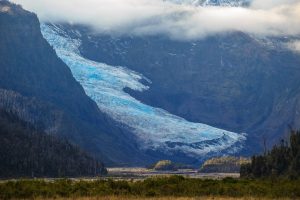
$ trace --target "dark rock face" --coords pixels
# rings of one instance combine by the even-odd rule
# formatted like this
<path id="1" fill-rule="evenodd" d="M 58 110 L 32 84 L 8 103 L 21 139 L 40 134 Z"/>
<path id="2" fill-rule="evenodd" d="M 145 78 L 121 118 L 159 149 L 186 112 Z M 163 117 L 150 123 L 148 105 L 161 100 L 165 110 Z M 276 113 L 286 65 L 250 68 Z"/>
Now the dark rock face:
<path id="1" fill-rule="evenodd" d="M 127 92 L 144 102 L 153 106 L 162 108 L 172 113 L 185 118 L 191 121 L 204 123 L 236 132 L 246 132 L 249 136 L 247 153 L 257 151 L 262 143 L 263 135 L 267 138 L 268 145 L 276 142 L 285 132 L 289 124 L 296 128 L 300 126 L 300 106 L 299 102 L 300 92 L 300 55 L 287 50 L 270 48 L 245 34 L 237 32 L 213 36 L 201 40 L 189 42 L 183 41 L 174 41 L 162 36 L 144 37 L 118 37 L 90 34 L 88 29 L 80 27 L 66 27 L 66 29 L 74 28 L 80 30 L 82 34 L 82 41 L 81 52 L 87 58 L 112 65 L 119 65 L 128 67 L 143 74 L 153 82 L 149 90 L 142 93 L 128 90 Z"/>
<path id="2" fill-rule="evenodd" d="M 0 92 L 0 105 L 2 109 L 7 110 L 15 114 L 23 120 L 32 123 L 36 126 L 43 127 L 43 131 L 69 139 L 70 141 L 79 145 L 85 150 L 109 164 L 113 163 L 124 164 L 135 164 L 143 161 L 147 163 L 147 159 L 140 154 L 130 134 L 121 130 L 116 123 L 99 111 L 98 107 L 91 99 L 87 97 L 83 89 L 78 82 L 75 81 L 69 69 L 57 56 L 55 52 L 43 37 L 40 31 L 40 24 L 35 14 L 26 11 L 21 8 L 6 1 L 0 1 L 0 88 L 3 88 Z"/>

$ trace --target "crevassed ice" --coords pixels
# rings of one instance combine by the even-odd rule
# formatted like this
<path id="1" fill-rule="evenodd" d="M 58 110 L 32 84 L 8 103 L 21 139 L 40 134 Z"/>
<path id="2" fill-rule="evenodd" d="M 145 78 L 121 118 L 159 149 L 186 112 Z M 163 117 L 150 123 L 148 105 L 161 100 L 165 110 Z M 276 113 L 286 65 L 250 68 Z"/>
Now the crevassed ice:
<path id="1" fill-rule="evenodd" d="M 81 43 L 79 39 L 72 39 L 62 30 L 58 26 L 42 24 L 41 29 L 44 37 L 54 48 L 59 56 L 70 68 L 76 80 L 80 82 L 88 96 L 89 96 L 95 101 L 102 112 L 106 113 L 114 119 L 132 129 L 132 131 L 137 137 L 141 145 L 141 148 L 162 150 L 168 153 L 176 151 L 180 151 L 190 155 L 203 155 L 209 153 L 222 151 L 228 149 L 232 152 L 237 151 L 236 143 L 240 143 L 245 140 L 245 135 L 232 132 L 216 128 L 203 124 L 190 122 L 180 117 L 173 115 L 162 109 L 156 108 L 146 105 L 132 97 L 122 90 L 126 87 L 139 91 L 147 90 L 148 86 L 142 84 L 140 80 L 146 77 L 124 67 L 111 66 L 86 59 L 81 56 L 78 49 Z"/>

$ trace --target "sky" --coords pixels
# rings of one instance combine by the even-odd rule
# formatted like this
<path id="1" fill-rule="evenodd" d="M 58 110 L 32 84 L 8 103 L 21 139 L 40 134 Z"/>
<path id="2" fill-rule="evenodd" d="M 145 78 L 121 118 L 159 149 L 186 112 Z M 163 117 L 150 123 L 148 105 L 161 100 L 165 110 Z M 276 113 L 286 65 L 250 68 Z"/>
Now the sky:
<path id="1" fill-rule="evenodd" d="M 87 25 L 100 33 L 138 35 L 148 35 L 163 34 L 176 39 L 186 40 L 202 38 L 212 34 L 234 31 L 242 31 L 247 33 L 265 36 L 296 36 L 300 35 L 300 0 L 253 0 L 249 8 L 233 7 L 205 7 L 182 4 L 177 4 L 164 0 L 11 0 L 14 2 L 20 4 L 26 9 L 37 13 L 41 21 L 77 23 Z M 295 41 L 297 44 L 297 49 L 299 44 Z"/>

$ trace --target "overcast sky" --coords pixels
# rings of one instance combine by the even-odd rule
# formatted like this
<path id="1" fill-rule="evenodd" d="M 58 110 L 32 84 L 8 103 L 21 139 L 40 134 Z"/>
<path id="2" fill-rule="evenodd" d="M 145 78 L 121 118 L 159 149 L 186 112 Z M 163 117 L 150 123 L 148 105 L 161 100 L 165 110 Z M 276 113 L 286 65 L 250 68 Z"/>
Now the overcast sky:
<path id="1" fill-rule="evenodd" d="M 229 31 L 239 31 L 266 36 L 271 35 L 300 35 L 300 0 L 254 0 L 249 8 L 225 7 L 198 7 L 186 5 L 180 5 L 161 0 L 13 0 L 13 2 L 21 4 L 24 8 L 37 13 L 41 21 L 62 22 L 79 23 L 91 26 L 97 31 L 102 33 L 119 34 L 136 34 L 140 35 L 147 34 L 165 34 L 176 39 L 195 39 L 204 37 L 211 34 Z"/>

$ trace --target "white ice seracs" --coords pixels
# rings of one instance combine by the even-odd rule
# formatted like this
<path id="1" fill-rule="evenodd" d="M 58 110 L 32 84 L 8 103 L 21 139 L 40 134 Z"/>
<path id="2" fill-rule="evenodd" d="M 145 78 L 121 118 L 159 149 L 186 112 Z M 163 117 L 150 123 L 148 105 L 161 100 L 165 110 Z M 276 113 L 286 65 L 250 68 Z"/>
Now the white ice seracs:
<path id="1" fill-rule="evenodd" d="M 80 82 L 84 89 L 87 95 L 91 97 L 97 104 L 100 110 L 113 118 L 113 119 L 130 128 L 137 137 L 141 145 L 141 148 L 164 151 L 166 153 L 182 152 L 191 155 L 205 155 L 209 153 L 214 153 L 226 150 L 229 152 L 235 152 L 239 150 L 239 146 L 246 139 L 244 134 L 239 134 L 216 128 L 203 124 L 190 122 L 180 117 L 173 115 L 162 109 L 152 107 L 144 104 L 122 90 L 127 87 L 139 91 L 143 91 L 149 88 L 139 81 L 146 77 L 125 67 L 110 66 L 106 64 L 92 61 L 81 56 L 78 49 L 81 43 L 79 39 L 72 39 L 60 28 L 53 25 L 48 25 L 42 24 L 41 28 L 43 35 L 56 51 L 58 56 L 69 66 L 76 80 Z"/>

